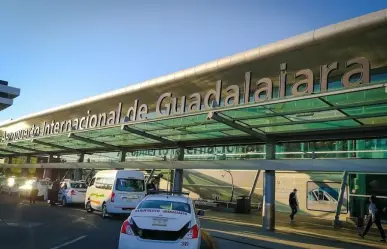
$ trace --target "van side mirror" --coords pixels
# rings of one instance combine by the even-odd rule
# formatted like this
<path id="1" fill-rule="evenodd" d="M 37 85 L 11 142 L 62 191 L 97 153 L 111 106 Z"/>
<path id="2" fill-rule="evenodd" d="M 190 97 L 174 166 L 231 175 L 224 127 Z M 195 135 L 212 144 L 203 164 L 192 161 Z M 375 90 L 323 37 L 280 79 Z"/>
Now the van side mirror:
<path id="1" fill-rule="evenodd" d="M 204 210 L 200 210 L 197 212 L 197 216 L 204 216 Z"/>

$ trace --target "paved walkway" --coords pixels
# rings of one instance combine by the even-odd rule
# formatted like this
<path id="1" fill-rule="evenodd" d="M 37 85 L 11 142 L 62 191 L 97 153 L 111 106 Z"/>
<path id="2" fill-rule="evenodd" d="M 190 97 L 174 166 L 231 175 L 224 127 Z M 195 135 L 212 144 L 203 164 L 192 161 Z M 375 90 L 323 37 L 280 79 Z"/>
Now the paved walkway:
<path id="1" fill-rule="evenodd" d="M 262 221 L 261 216 L 257 213 L 248 215 L 222 212 L 206 211 L 205 215 L 202 219 L 202 223 L 215 239 L 222 241 L 226 240 L 234 242 L 237 241 L 241 243 L 239 249 L 246 248 L 288 249 L 311 248 L 317 249 L 340 248 L 349 248 L 353 249 L 362 248 L 387 248 L 387 244 L 379 242 L 380 237 L 376 229 L 372 230 L 364 240 L 358 236 L 356 227 L 347 226 L 343 228 L 334 229 L 331 221 L 302 216 L 298 216 L 295 222 L 291 223 L 287 214 L 279 213 L 276 214 L 276 232 L 267 232 L 262 229 Z M 222 222 L 225 226 L 214 225 Z"/>

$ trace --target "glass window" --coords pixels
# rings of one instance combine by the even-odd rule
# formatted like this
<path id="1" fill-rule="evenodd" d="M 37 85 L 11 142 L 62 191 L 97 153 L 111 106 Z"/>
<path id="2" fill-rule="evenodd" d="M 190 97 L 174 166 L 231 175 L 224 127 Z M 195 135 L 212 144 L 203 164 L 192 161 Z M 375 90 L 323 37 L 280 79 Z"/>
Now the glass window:
<path id="1" fill-rule="evenodd" d="M 86 189 L 87 187 L 85 183 L 70 183 L 71 188 L 80 189 Z"/>
<path id="2" fill-rule="evenodd" d="M 146 208 L 161 209 L 168 210 L 179 211 L 189 213 L 191 213 L 191 209 L 189 204 L 180 202 L 169 201 L 165 200 L 146 200 L 148 201 L 143 201 L 139 206 L 138 208 Z"/>
<path id="3" fill-rule="evenodd" d="M 117 191 L 132 192 L 143 192 L 145 189 L 145 185 L 143 180 L 135 179 L 128 179 L 120 178 L 116 180 L 115 190 L 116 189 Z"/>
<path id="4" fill-rule="evenodd" d="M 113 178 L 108 178 L 98 177 L 100 178 L 96 178 L 95 183 L 95 187 L 98 188 L 102 189 L 111 190 L 113 186 L 114 180 Z"/>

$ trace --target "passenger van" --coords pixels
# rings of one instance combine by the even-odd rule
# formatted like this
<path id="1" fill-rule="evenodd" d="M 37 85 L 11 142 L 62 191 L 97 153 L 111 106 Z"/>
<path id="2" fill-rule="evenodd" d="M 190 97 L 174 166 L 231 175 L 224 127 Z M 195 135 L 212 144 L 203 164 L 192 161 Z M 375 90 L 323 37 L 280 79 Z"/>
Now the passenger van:
<path id="1" fill-rule="evenodd" d="M 145 183 L 144 173 L 140 171 L 130 170 L 103 170 L 96 173 L 96 174 L 91 180 L 87 189 L 85 201 L 85 208 L 87 212 L 92 212 L 95 210 L 102 212 L 102 217 L 105 218 L 111 214 L 129 214 L 147 194 Z"/>

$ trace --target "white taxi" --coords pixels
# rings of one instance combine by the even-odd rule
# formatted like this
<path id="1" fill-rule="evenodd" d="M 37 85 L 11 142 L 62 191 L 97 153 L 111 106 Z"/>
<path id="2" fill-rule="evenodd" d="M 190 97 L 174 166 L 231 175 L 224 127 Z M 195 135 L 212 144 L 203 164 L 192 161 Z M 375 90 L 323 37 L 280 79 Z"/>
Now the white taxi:
<path id="1" fill-rule="evenodd" d="M 83 204 L 85 201 L 85 199 L 87 187 L 86 183 L 83 181 L 76 181 L 68 179 L 64 179 L 60 184 L 60 188 L 58 192 L 58 199 L 56 200 L 51 200 L 49 201 L 56 202 L 60 202 L 62 205 L 64 207 L 70 204 Z"/>
<path id="2" fill-rule="evenodd" d="M 121 228 L 119 242 L 119 249 L 146 249 L 150 248 L 165 249 L 200 249 L 201 237 L 200 223 L 197 216 L 204 215 L 203 211 L 195 212 L 193 202 L 189 197 L 178 195 L 158 194 L 160 195 L 149 195 L 143 199 L 137 207 L 123 223 Z"/>

